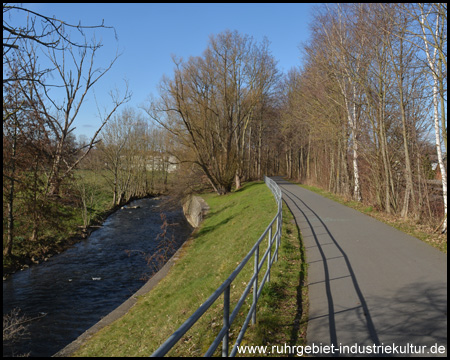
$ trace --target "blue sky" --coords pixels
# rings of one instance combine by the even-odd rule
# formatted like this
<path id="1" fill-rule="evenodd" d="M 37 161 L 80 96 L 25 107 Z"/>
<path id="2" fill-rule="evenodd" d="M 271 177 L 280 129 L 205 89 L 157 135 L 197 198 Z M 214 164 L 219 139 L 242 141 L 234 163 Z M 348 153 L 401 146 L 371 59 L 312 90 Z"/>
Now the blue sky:
<path id="1" fill-rule="evenodd" d="M 301 55 L 299 45 L 308 40 L 312 7 L 317 4 L 271 4 L 267 3 L 255 4 L 228 3 L 224 4 L 173 4 L 126 4 L 122 3 L 104 4 L 36 4 L 24 4 L 24 7 L 48 16 L 53 16 L 73 24 L 94 25 L 104 23 L 115 28 L 118 38 L 117 42 L 113 31 L 104 29 L 95 31 L 97 39 L 101 39 L 104 45 L 97 58 L 97 66 L 106 66 L 118 50 L 123 53 L 109 73 L 95 86 L 95 95 L 100 106 L 108 108 L 111 104 L 109 100 L 108 91 L 116 87 L 120 89 L 123 85 L 123 79 L 127 79 L 133 96 L 128 105 L 136 107 L 143 103 L 150 94 L 157 96 L 157 85 L 164 74 L 170 77 L 174 74 L 171 54 L 185 58 L 201 55 L 207 46 L 209 35 L 219 33 L 227 29 L 249 35 L 259 42 L 266 36 L 271 43 L 270 48 L 274 57 L 278 60 L 279 69 L 284 72 L 295 66 L 301 65 Z M 100 122 L 96 116 L 97 110 L 92 92 L 75 122 L 77 136 L 84 134 L 91 137 Z"/>

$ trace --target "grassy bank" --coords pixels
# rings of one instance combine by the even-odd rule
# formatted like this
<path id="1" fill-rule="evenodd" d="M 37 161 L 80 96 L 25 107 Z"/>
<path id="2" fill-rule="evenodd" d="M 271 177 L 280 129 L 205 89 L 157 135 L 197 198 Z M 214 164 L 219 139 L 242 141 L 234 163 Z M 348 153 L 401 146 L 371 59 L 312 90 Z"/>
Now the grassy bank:
<path id="1" fill-rule="evenodd" d="M 240 190 L 226 196 L 207 194 L 203 196 L 210 206 L 210 212 L 201 227 L 184 248 L 182 256 L 164 279 L 149 293 L 140 297 L 137 304 L 123 317 L 95 334 L 74 356 L 149 356 L 196 310 L 231 273 L 247 253 L 276 213 L 276 204 L 270 190 L 262 183 L 248 183 Z M 285 213 L 286 226 L 279 259 L 273 270 L 271 282 L 261 299 L 258 309 L 258 327 L 250 327 L 245 337 L 245 343 L 254 345 L 267 344 L 272 341 L 299 342 L 304 328 L 300 327 L 305 312 L 302 304 L 305 300 L 301 285 L 304 280 L 298 230 L 289 215 Z M 172 350 L 168 355 L 177 356 L 202 356 L 222 327 L 222 297 L 216 302 Z M 231 304 L 233 308 L 253 273 L 253 264 L 251 260 L 232 284 L 231 295 Z M 235 339 L 251 303 L 251 295 L 230 330 L 232 340 Z"/>
<path id="2" fill-rule="evenodd" d="M 418 224 L 411 219 L 404 219 L 399 216 L 391 215 L 381 211 L 376 210 L 374 207 L 355 201 L 347 200 L 343 197 L 326 191 L 317 187 L 301 184 L 299 186 L 319 194 L 325 197 L 357 210 L 389 225 L 401 231 L 417 238 L 427 243 L 441 251 L 447 254 L 447 239 L 446 234 L 441 234 L 436 232 L 428 226 Z"/>

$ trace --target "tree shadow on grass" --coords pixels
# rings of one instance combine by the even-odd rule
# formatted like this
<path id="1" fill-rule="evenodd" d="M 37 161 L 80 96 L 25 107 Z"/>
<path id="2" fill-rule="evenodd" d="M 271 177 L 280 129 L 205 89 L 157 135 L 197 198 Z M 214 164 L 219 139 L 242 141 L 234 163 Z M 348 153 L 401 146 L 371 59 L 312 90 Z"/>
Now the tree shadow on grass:
<path id="1" fill-rule="evenodd" d="M 225 210 L 226 210 L 233 206 L 231 205 L 227 205 L 215 211 L 208 211 L 208 212 L 205 217 L 205 219 L 215 216 L 221 213 Z"/>
<path id="2" fill-rule="evenodd" d="M 241 192 L 246 191 L 251 188 L 257 185 L 259 185 L 263 183 L 262 181 L 258 181 L 256 182 L 246 183 L 239 189 L 234 191 L 234 193 L 238 193 Z"/>
<path id="3" fill-rule="evenodd" d="M 197 236 L 202 236 L 207 234 L 221 226 L 226 224 L 235 217 L 234 215 L 232 216 L 230 216 L 218 223 L 210 226 L 204 226 L 200 228 L 197 234 Z"/>

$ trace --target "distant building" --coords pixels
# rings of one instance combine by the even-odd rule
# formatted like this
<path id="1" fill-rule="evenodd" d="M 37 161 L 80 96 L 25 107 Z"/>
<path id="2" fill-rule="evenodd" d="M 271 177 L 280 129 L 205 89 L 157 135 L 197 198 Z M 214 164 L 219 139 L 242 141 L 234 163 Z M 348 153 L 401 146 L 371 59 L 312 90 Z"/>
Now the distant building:
<path id="1" fill-rule="evenodd" d="M 434 179 L 438 180 L 442 180 L 442 176 L 440 167 L 438 162 L 437 155 L 434 155 L 431 160 L 432 160 L 431 167 L 434 173 L 435 174 Z M 443 159 L 445 169 L 447 170 L 447 156 L 448 155 L 444 154 Z"/>
<path id="2" fill-rule="evenodd" d="M 168 156 L 158 155 L 148 156 L 146 163 L 146 169 L 149 171 L 166 171 L 169 173 L 171 173 L 178 169 L 177 159 L 173 156 L 171 155 L 167 157 Z"/>

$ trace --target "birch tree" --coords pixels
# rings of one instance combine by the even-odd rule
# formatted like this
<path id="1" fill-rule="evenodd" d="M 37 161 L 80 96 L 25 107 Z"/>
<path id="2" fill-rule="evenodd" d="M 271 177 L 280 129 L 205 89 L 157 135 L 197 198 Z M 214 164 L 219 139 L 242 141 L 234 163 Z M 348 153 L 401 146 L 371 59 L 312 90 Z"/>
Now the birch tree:
<path id="1" fill-rule="evenodd" d="M 359 155 L 358 146 L 359 124 L 358 107 L 360 92 L 356 78 L 359 74 L 362 64 L 362 59 L 364 55 L 355 45 L 356 37 L 351 35 L 357 31 L 356 24 L 352 27 L 345 15 L 343 10 L 339 5 L 334 8 L 327 8 L 328 12 L 325 16 L 319 17 L 320 22 L 326 43 L 326 51 L 330 52 L 331 64 L 331 69 L 338 84 L 343 97 L 349 126 L 351 131 L 352 164 L 354 184 L 353 195 L 354 200 L 361 201 L 360 177 L 359 171 L 358 160 Z M 364 47 L 364 43 L 366 40 L 362 37 L 360 46 Z"/>
<path id="2" fill-rule="evenodd" d="M 446 4 L 433 4 L 427 8 L 424 4 L 418 4 L 420 14 L 418 18 L 427 62 L 433 82 L 432 83 L 433 109 L 433 114 L 436 150 L 442 179 L 442 184 L 444 207 L 444 219 L 442 227 L 442 232 L 447 232 L 447 174 L 442 151 L 441 136 L 446 143 L 446 131 L 445 106 L 442 106 L 440 117 L 439 105 L 445 103 L 443 90 L 440 91 L 440 83 L 442 88 L 447 73 L 446 50 L 447 37 L 446 26 Z"/>

